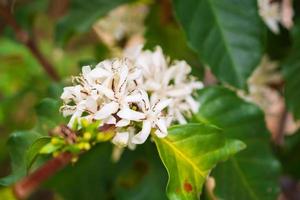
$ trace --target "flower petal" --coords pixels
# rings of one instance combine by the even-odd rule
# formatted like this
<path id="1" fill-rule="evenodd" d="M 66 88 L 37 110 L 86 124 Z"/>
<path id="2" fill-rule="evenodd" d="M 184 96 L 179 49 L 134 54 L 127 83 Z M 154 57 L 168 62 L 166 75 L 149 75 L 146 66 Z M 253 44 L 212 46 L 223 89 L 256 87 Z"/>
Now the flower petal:
<path id="1" fill-rule="evenodd" d="M 192 98 L 192 96 L 187 96 L 185 99 L 186 101 L 189 105 L 193 113 L 194 113 L 198 112 L 200 105 L 199 103 Z"/>
<path id="2" fill-rule="evenodd" d="M 113 139 L 112 138 L 112 143 L 120 147 L 124 147 L 127 146 L 129 138 L 129 133 L 127 132 L 117 132 Z"/>
<path id="3" fill-rule="evenodd" d="M 138 44 L 140 45 L 136 45 L 131 47 L 126 48 L 124 52 L 124 56 L 132 60 L 136 59 L 138 57 L 142 50 L 143 49 L 143 45 L 142 44 Z"/>
<path id="4" fill-rule="evenodd" d="M 166 120 L 162 119 L 158 119 L 155 123 L 156 127 L 157 125 L 157 131 L 158 129 L 162 136 L 163 135 L 167 135 L 168 131 L 167 133 L 167 125 Z"/>
<path id="5" fill-rule="evenodd" d="M 146 120 L 144 121 L 143 122 L 143 126 L 141 131 L 132 138 L 132 143 L 137 144 L 141 144 L 145 142 L 149 135 L 151 131 L 151 122 L 147 120 Z"/>
<path id="6" fill-rule="evenodd" d="M 97 67 L 97 66 L 91 71 L 90 76 L 93 78 L 103 78 L 108 77 L 112 75 L 111 72 L 108 71 L 100 67 Z"/>
<path id="7" fill-rule="evenodd" d="M 141 95 L 142 100 L 141 104 L 142 102 L 142 106 L 144 110 L 144 111 L 150 109 L 150 103 L 149 98 L 147 92 L 143 90 L 139 90 L 139 92 Z"/>
<path id="8" fill-rule="evenodd" d="M 171 97 L 183 97 L 187 95 L 190 95 L 191 93 L 191 89 L 187 87 L 176 87 L 171 89 L 170 88 L 167 92 L 166 90 L 166 95 L 170 96 Z"/>
<path id="9" fill-rule="evenodd" d="M 165 132 L 161 132 L 160 130 L 156 130 L 155 133 L 157 136 L 157 137 L 162 138 L 166 137 L 167 135 L 167 133 Z"/>
<path id="10" fill-rule="evenodd" d="M 95 119 L 104 119 L 110 116 L 111 114 L 116 113 L 119 107 L 119 105 L 115 102 L 113 101 L 109 103 L 104 105 L 100 110 L 95 113 Z"/>
<path id="11" fill-rule="evenodd" d="M 140 112 L 135 111 L 127 107 L 123 108 L 116 114 L 120 117 L 120 118 L 129 120 L 138 121 L 145 118 L 145 114 Z"/>
<path id="12" fill-rule="evenodd" d="M 102 123 L 107 124 L 116 124 L 116 118 L 112 116 L 110 116 L 102 121 L 104 122 Z"/>
<path id="13" fill-rule="evenodd" d="M 60 98 L 66 102 L 68 102 L 71 100 L 69 99 L 74 99 L 76 101 L 81 99 L 81 95 L 80 90 L 81 90 L 81 86 L 77 85 L 78 86 L 74 86 L 64 87 L 63 91 L 64 90 Z"/>
<path id="14" fill-rule="evenodd" d="M 132 94 L 134 95 L 130 95 L 125 98 L 125 101 L 129 103 L 136 102 L 140 102 L 142 99 L 141 94 Z"/>
<path id="15" fill-rule="evenodd" d="M 165 99 L 167 100 L 162 100 L 158 102 L 158 103 L 154 105 L 153 109 L 156 114 L 157 114 L 159 113 L 169 105 L 171 104 L 172 100 L 173 99 Z"/>
<path id="16" fill-rule="evenodd" d="M 121 65 L 121 66 L 119 70 L 119 83 L 118 88 L 121 88 L 124 83 L 127 79 L 129 70 L 128 69 L 127 63 L 125 61 L 120 63 Z"/>
<path id="17" fill-rule="evenodd" d="M 119 120 L 116 124 L 116 127 L 124 127 L 128 125 L 129 125 L 130 121 L 131 120 L 124 119 Z"/>
<path id="18" fill-rule="evenodd" d="M 89 72 L 90 74 L 91 70 L 90 66 L 83 66 L 82 69 L 82 73 L 85 78 L 88 74 Z"/>
<path id="19" fill-rule="evenodd" d="M 112 100 L 114 99 L 114 94 L 113 90 L 112 90 L 109 88 L 99 84 L 100 85 L 95 86 L 98 91 L 103 94 L 107 97 Z"/>
<path id="20" fill-rule="evenodd" d="M 175 113 L 175 119 L 181 124 L 185 124 L 188 122 L 186 120 L 179 110 L 176 110 Z"/>
<path id="21" fill-rule="evenodd" d="M 85 105 L 87 110 L 93 113 L 95 113 L 97 110 L 97 104 L 96 100 L 91 97 L 88 97 L 86 100 L 86 101 Z"/>
<path id="22" fill-rule="evenodd" d="M 130 70 L 129 74 L 128 75 L 128 80 L 131 80 L 129 81 L 134 80 L 135 80 L 139 78 L 142 74 L 142 70 L 139 68 L 135 67 L 134 69 Z"/>
<path id="23" fill-rule="evenodd" d="M 82 110 L 77 110 L 72 116 L 67 126 L 70 128 L 72 128 L 74 123 L 75 123 L 76 119 L 77 121 L 79 117 L 80 118 L 82 114 Z"/>
<path id="24" fill-rule="evenodd" d="M 73 106 L 65 105 L 61 107 L 60 110 L 62 113 L 64 117 L 66 117 L 73 114 L 76 110 L 76 106 Z"/>

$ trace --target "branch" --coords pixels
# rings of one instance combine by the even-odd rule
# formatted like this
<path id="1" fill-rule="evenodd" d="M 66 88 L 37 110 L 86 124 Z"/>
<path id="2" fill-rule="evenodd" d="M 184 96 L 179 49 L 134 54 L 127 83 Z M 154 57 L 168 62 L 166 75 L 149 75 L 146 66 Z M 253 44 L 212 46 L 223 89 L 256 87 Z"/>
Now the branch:
<path id="1" fill-rule="evenodd" d="M 14 194 L 16 198 L 21 200 L 26 199 L 45 181 L 50 177 L 56 174 L 60 170 L 66 166 L 70 163 L 73 157 L 72 153 L 68 152 L 64 152 L 53 158 L 44 164 L 39 168 L 35 171 L 24 178 L 20 181 L 16 183 L 13 187 Z M 76 138 L 76 133 L 69 128 L 65 125 L 59 125 L 55 131 L 55 129 L 49 132 L 50 136 L 54 134 L 57 134 L 64 138 L 72 144 L 75 136 Z M 109 131 L 115 125 L 105 124 L 103 126 L 99 127 L 99 131 L 104 132 Z M 78 156 L 87 151 L 82 151 Z"/>
<path id="2" fill-rule="evenodd" d="M 23 44 L 29 49 L 32 54 L 38 61 L 49 76 L 55 81 L 59 81 L 60 79 L 55 69 L 50 62 L 46 59 L 37 46 L 36 42 L 35 41 L 32 37 L 30 37 L 28 33 L 21 28 L 16 21 L 13 15 L 12 15 L 8 6 L 5 6 L 0 3 L 0 16 L 4 19 L 5 23 L 11 27 L 15 33 L 17 40 Z"/>
<path id="3" fill-rule="evenodd" d="M 68 164 L 69 164 L 72 158 L 72 154 L 70 153 L 63 153 L 58 156 L 50 160 L 37 170 L 14 185 L 13 190 L 16 198 L 19 199 L 27 199 L 30 195 L 33 192 L 46 180 Z"/>

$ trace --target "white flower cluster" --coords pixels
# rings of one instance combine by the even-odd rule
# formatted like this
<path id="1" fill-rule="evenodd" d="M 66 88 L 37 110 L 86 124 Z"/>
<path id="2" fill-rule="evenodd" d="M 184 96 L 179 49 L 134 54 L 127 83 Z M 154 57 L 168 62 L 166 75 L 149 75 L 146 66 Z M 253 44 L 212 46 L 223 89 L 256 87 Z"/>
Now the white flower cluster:
<path id="1" fill-rule="evenodd" d="M 148 137 L 151 131 L 159 137 L 166 137 L 168 127 L 173 122 L 186 123 L 185 117 L 198 110 L 200 104 L 192 98 L 194 91 L 203 87 L 202 83 L 189 76 L 191 69 L 189 65 L 183 61 L 176 61 L 170 64 L 163 54 L 161 48 L 157 47 L 154 52 L 148 51 L 143 51 L 141 47 L 126 51 L 126 58 L 101 61 L 92 70 L 90 66 L 83 66 L 81 75 L 74 78 L 75 86 L 65 87 L 61 99 L 65 102 L 61 109 L 64 116 L 71 116 L 68 126 L 72 127 L 75 123 L 79 123 L 81 119 L 85 119 L 91 122 L 96 121 L 101 121 L 101 125 L 110 124 L 115 127 L 116 133 L 112 141 L 115 144 L 122 147 L 127 146 L 132 149 L 138 144 L 144 143 Z"/>

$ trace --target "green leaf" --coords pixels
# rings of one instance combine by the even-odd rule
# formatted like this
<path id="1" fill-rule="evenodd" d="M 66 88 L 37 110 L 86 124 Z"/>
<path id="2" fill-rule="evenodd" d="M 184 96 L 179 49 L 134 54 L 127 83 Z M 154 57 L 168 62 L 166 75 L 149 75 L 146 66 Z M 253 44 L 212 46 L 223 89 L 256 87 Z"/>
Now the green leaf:
<path id="1" fill-rule="evenodd" d="M 296 27 L 293 31 L 293 38 L 294 42 L 293 47 L 288 57 L 284 62 L 282 67 L 285 80 L 285 98 L 288 109 L 291 111 L 296 119 L 300 119 L 300 92 L 299 88 L 300 82 L 299 76 L 298 76 L 300 72 L 300 57 L 299 53 L 300 49 L 300 23 L 298 23 Z"/>
<path id="2" fill-rule="evenodd" d="M 103 143 L 94 147 L 88 152 L 82 155 L 76 163 L 67 167 L 61 171 L 46 184 L 46 187 L 52 189 L 57 192 L 66 200 L 81 200 L 86 199 L 90 200 L 109 199 L 132 200 L 164 200 L 166 199 L 164 187 L 167 182 L 167 175 L 158 157 L 155 147 L 152 143 L 148 142 L 143 145 L 139 146 L 137 150 L 133 151 L 125 150 L 121 158 L 117 163 L 113 163 L 111 159 L 112 147 L 109 143 Z"/>
<path id="3" fill-rule="evenodd" d="M 66 120 L 59 111 L 59 109 L 61 105 L 59 101 L 54 99 L 48 98 L 46 98 L 42 100 L 36 105 L 36 112 L 38 116 L 38 123 L 37 121 L 35 128 L 34 126 L 34 130 L 42 134 L 47 135 L 51 129 L 53 129 L 59 125 L 64 123 L 67 121 Z"/>
<path id="4" fill-rule="evenodd" d="M 54 121 L 61 121 L 63 117 L 62 116 L 59 112 L 60 104 L 61 103 L 57 100 L 55 100 L 50 98 L 46 98 L 42 100 L 41 101 L 36 107 L 36 112 L 39 117 L 43 117 L 48 118 Z"/>
<path id="5" fill-rule="evenodd" d="M 278 154 L 279 157 L 282 164 L 283 172 L 284 174 L 294 178 L 299 181 L 300 177 L 300 170 L 299 172 L 300 166 L 300 159 L 299 155 L 300 147 L 300 131 L 298 131 L 298 132 L 290 136 L 286 136 L 284 144 L 284 146 L 279 149 Z"/>
<path id="6" fill-rule="evenodd" d="M 258 64 L 261 58 L 264 49 L 263 45 L 265 36 L 265 29 L 257 12 L 256 0 L 173 0 L 175 9 L 178 19 L 182 26 L 187 36 L 188 41 L 192 47 L 198 52 L 198 54 L 211 68 L 213 72 L 220 80 L 228 83 L 236 87 L 242 88 L 246 88 L 246 80 Z"/>
<path id="7" fill-rule="evenodd" d="M 272 154 L 269 142 L 270 136 L 265 126 L 263 113 L 258 107 L 250 103 L 248 103 L 237 97 L 235 93 L 225 88 L 219 87 L 213 87 L 202 90 L 199 94 L 201 105 L 199 113 L 196 115 L 197 121 L 205 121 L 216 125 L 224 130 L 224 134 L 231 138 L 236 138 L 246 143 L 247 149 L 229 159 L 229 160 L 217 166 L 212 175 L 216 178 L 216 186 L 215 193 L 219 198 L 224 199 L 233 200 L 231 199 L 255 200 L 261 199 L 266 200 L 272 200 L 277 198 L 279 188 L 278 184 L 279 172 L 279 163 Z"/>
<path id="8" fill-rule="evenodd" d="M 14 183 L 27 174 L 26 158 L 25 153 L 28 148 L 32 145 L 34 141 L 38 139 L 41 135 L 34 131 L 20 131 L 12 133 L 8 141 L 8 147 L 11 159 L 11 163 L 12 171 L 11 175 L 8 176 L 1 179 L 0 180 L 0 185 L 4 185 L 5 186 L 10 185 Z"/>
<path id="9" fill-rule="evenodd" d="M 170 199 L 199 199 L 202 188 L 203 185 L 212 168 L 221 160 L 225 160 L 231 155 L 245 148 L 245 146 L 242 142 L 235 140 L 227 140 L 223 137 L 226 135 L 220 133 L 220 129 L 212 126 L 201 124 L 186 124 L 188 125 L 174 126 L 169 129 L 169 133 L 167 137 L 163 139 L 155 137 L 155 140 L 160 156 L 169 174 L 169 180 L 167 188 L 167 194 Z"/>
<path id="10" fill-rule="evenodd" d="M 30 146 L 25 155 L 26 164 L 27 168 L 27 171 L 29 171 L 29 170 L 33 164 L 39 154 L 41 149 L 48 143 L 51 141 L 50 137 L 46 136 L 39 138 L 33 142 L 34 143 Z"/>
<path id="11" fill-rule="evenodd" d="M 62 20 L 58 22 L 56 29 L 56 38 L 59 43 L 65 44 L 66 42 L 73 33 L 83 33 L 88 31 L 94 22 L 104 15 L 109 11 L 115 7 L 124 3 L 129 2 L 133 0 L 91 0 L 87 2 L 80 0 L 70 0 L 71 5 L 69 11 L 69 12 Z"/>

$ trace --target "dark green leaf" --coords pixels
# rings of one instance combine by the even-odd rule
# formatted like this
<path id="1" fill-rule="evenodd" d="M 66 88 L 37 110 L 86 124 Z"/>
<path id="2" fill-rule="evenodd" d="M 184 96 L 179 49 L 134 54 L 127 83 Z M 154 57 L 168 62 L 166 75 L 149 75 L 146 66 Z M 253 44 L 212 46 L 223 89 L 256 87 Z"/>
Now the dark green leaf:
<path id="1" fill-rule="evenodd" d="M 300 131 L 298 131 L 298 132 L 292 135 L 285 138 L 285 142 L 283 147 L 279 149 L 279 150 L 278 154 L 282 164 L 284 174 L 287 175 L 291 176 L 298 180 L 300 179 L 300 170 L 299 172 L 300 166 L 300 159 L 299 155 L 300 147 Z"/>
<path id="2" fill-rule="evenodd" d="M 60 105 L 58 101 L 53 99 L 48 98 L 44 98 L 36 107 L 36 111 L 38 116 L 41 117 L 45 117 L 54 120 L 58 118 L 58 119 L 62 118 L 62 116 L 59 112 Z"/>
<path id="3" fill-rule="evenodd" d="M 35 127 L 34 130 L 44 135 L 48 135 L 50 130 L 51 130 L 61 124 L 65 123 L 67 121 L 66 120 L 59 111 L 59 109 L 61 105 L 59 101 L 57 100 L 52 99 L 48 98 L 44 98 L 36 107 L 36 112 L 38 116 L 38 122 Z"/>
<path id="4" fill-rule="evenodd" d="M 154 145 L 149 143 L 143 145 L 134 151 L 125 150 L 119 162 L 113 163 L 111 159 L 112 147 L 110 144 L 104 143 L 96 146 L 88 152 L 82 155 L 77 163 L 64 169 L 60 172 L 47 183 L 46 187 L 53 189 L 61 195 L 66 200 L 79 200 L 86 199 L 90 200 L 109 199 L 132 200 L 163 200 L 167 199 L 165 195 L 165 187 L 167 180 L 167 176 L 162 164 L 161 164 Z"/>
<path id="5" fill-rule="evenodd" d="M 227 137 L 236 138 L 246 143 L 247 147 L 245 150 L 229 159 L 228 161 L 217 166 L 213 173 L 216 180 L 216 195 L 222 199 L 235 200 L 233 199 L 254 200 L 262 199 L 265 200 L 271 200 L 276 199 L 279 191 L 278 181 L 279 173 L 279 164 L 272 154 L 269 142 L 270 135 L 266 129 L 264 122 L 264 116 L 261 110 L 255 105 L 248 103 L 237 97 L 235 93 L 227 89 L 220 87 L 214 87 L 205 89 L 200 92 L 200 97 L 201 107 L 199 112 L 196 117 L 198 121 L 203 121 L 212 123 L 223 129 Z"/>
<path id="6" fill-rule="evenodd" d="M 293 47 L 288 57 L 283 64 L 282 68 L 285 80 L 285 99 L 289 110 L 293 112 L 293 114 L 296 119 L 300 119 L 300 89 L 299 91 L 300 81 L 299 77 L 300 69 L 300 53 L 299 55 L 300 47 L 300 23 L 298 23 L 298 24 L 293 31 Z"/>
<path id="7" fill-rule="evenodd" d="M 245 146 L 242 142 L 235 140 L 225 140 L 225 135 L 220 133 L 220 129 L 208 125 L 200 124 L 186 124 L 188 125 L 174 126 L 169 129 L 169 133 L 167 137 L 162 139 L 156 137 L 155 140 L 160 156 L 169 174 L 169 180 L 167 188 L 167 194 L 170 199 L 182 199 L 180 200 L 189 199 L 193 200 L 199 198 L 204 183 L 211 170 L 219 161 L 227 159 L 228 157 L 245 148 Z"/>
<path id="8" fill-rule="evenodd" d="M 211 68 L 213 72 L 220 80 L 231 84 L 242 89 L 246 87 L 246 80 L 258 64 L 261 58 L 264 49 L 263 45 L 263 41 L 265 33 L 265 29 L 258 14 L 257 9 L 256 0 L 173 0 L 176 13 L 179 21 L 183 27 L 191 46 L 197 51 L 199 55 Z"/>

